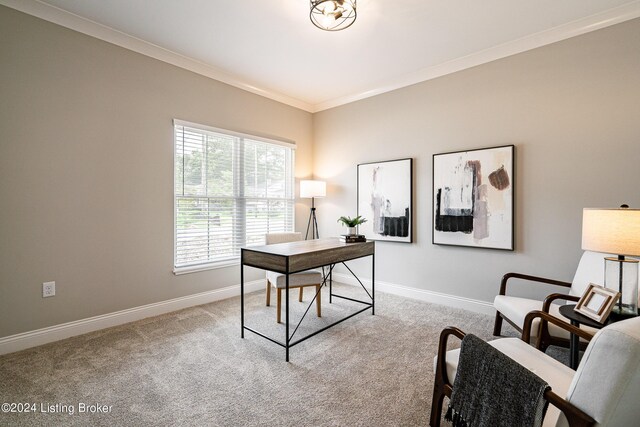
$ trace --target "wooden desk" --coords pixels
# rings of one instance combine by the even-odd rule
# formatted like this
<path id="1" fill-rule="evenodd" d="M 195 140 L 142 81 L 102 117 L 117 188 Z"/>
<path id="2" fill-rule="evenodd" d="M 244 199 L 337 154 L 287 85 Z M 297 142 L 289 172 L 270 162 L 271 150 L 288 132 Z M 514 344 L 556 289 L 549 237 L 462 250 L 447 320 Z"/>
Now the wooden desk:
<path id="1" fill-rule="evenodd" d="M 289 361 L 289 348 L 337 324 L 369 309 L 375 314 L 375 243 L 371 241 L 359 243 L 343 243 L 337 238 L 318 239 L 245 248 L 241 249 L 241 337 L 244 338 L 244 331 L 248 330 L 273 342 L 284 347 L 286 352 L 286 361 Z M 330 292 L 330 303 L 332 296 L 360 303 L 365 307 L 321 329 L 295 341 L 291 340 L 296 331 L 298 326 L 290 336 L 289 309 L 289 275 L 295 273 L 328 265 L 328 270 L 323 279 L 323 287 L 329 280 Z M 249 266 L 266 270 L 270 270 L 286 275 L 285 310 L 285 341 L 281 342 L 245 325 L 244 320 L 244 266 Z M 369 295 L 371 301 L 362 301 L 335 294 L 333 294 L 329 278 L 335 264 L 342 263 L 351 272 L 368 294 L 367 290 L 362 283 L 344 262 L 369 256 L 372 260 L 371 291 Z M 298 325 L 303 321 L 304 315 Z"/>

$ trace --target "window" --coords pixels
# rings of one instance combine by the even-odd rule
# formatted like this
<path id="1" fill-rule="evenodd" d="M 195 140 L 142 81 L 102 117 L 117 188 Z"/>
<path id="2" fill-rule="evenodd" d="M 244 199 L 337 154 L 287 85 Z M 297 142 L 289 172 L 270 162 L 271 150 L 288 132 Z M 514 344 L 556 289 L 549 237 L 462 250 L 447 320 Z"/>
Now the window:
<path id="1" fill-rule="evenodd" d="M 174 120 L 175 157 L 174 272 L 194 270 L 217 265 L 223 265 L 239 259 L 241 247 L 264 244 L 265 233 L 292 231 L 294 222 L 294 145 L 185 122 Z"/>

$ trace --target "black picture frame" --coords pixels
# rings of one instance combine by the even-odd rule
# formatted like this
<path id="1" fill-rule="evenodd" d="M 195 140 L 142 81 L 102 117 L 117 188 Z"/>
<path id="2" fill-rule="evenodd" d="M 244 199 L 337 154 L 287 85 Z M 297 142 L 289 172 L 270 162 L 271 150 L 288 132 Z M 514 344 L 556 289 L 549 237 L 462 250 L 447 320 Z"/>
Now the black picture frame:
<path id="1" fill-rule="evenodd" d="M 406 243 L 413 243 L 413 216 L 413 158 L 398 159 L 357 164 L 357 215 L 362 215 L 368 221 L 358 227 L 358 233 L 363 235 L 369 240 Z"/>
<path id="2" fill-rule="evenodd" d="M 432 244 L 439 245 L 460 246 L 511 251 L 515 250 L 515 145 L 499 146 L 433 154 L 432 166 Z"/>

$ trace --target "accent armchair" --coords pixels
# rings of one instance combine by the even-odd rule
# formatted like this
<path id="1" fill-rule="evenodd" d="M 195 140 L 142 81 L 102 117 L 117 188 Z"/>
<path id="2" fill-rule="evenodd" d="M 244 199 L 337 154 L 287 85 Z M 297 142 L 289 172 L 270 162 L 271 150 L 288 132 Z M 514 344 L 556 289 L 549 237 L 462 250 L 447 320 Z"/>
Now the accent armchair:
<path id="1" fill-rule="evenodd" d="M 590 282 L 603 285 L 604 277 L 604 257 L 610 255 L 586 251 L 581 258 L 572 283 L 517 273 L 509 273 L 503 276 L 500 287 L 499 295 L 495 296 L 494 303 L 496 313 L 493 336 L 501 336 L 502 323 L 504 319 L 517 330 L 522 333 L 525 316 L 531 311 L 540 310 L 564 321 L 569 321 L 559 313 L 559 304 L 552 304 L 555 300 L 578 301 Z M 532 339 L 536 339 L 536 346 L 543 351 L 550 345 L 569 347 L 569 333 L 563 329 L 540 319 L 536 319 L 531 330 Z M 511 285 L 510 279 L 519 279 L 538 285 L 549 284 L 569 288 L 567 293 L 553 293 L 547 296 L 544 301 L 507 295 L 507 284 Z M 594 335 L 596 330 L 584 325 L 580 327 Z M 586 343 L 581 339 L 581 346 L 586 348 Z"/>
<path id="2" fill-rule="evenodd" d="M 523 338 L 502 338 L 488 342 L 495 348 L 545 380 L 552 387 L 544 395 L 550 404 L 543 421 L 543 427 L 588 426 L 610 427 L 638 425 L 640 418 L 640 407 L 637 403 L 637 397 L 640 393 L 640 317 L 634 318 L 609 325 L 592 336 L 588 333 L 541 311 L 534 311 L 525 316 Z M 541 319 L 590 341 L 576 372 L 528 344 L 532 322 Z M 440 426 L 444 396 L 451 397 L 453 390 L 453 380 L 456 374 L 460 349 L 447 351 L 447 340 L 452 335 L 462 339 L 465 334 L 457 328 L 449 327 L 441 332 L 438 354 L 435 359 L 435 377 L 430 422 L 431 427 Z"/>

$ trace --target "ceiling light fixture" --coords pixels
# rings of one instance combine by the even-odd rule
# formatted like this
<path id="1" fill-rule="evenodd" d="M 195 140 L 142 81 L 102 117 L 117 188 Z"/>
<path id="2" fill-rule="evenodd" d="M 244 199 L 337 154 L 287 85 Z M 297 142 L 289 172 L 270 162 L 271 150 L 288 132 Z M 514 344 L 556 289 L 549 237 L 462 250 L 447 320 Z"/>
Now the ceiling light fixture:
<path id="1" fill-rule="evenodd" d="M 352 25 L 355 21 L 357 16 L 356 7 L 356 0 L 310 0 L 310 19 L 315 26 L 323 30 L 330 31 L 337 31 L 345 29 Z"/>

